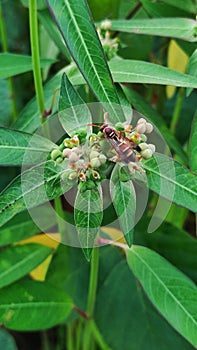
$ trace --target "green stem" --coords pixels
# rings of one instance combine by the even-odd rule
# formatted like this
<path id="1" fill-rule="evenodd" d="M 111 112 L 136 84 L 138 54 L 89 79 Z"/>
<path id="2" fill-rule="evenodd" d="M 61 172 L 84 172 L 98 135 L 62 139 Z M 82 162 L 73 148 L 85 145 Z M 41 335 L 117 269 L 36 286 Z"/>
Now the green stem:
<path id="1" fill-rule="evenodd" d="M 91 323 L 92 332 L 96 341 L 99 346 L 99 349 L 102 350 L 110 350 L 109 346 L 104 342 L 102 337 L 97 327 L 95 322 L 94 321 L 93 319 Z"/>
<path id="2" fill-rule="evenodd" d="M 73 329 L 72 325 L 74 324 L 70 323 L 72 324 L 68 324 L 67 327 L 67 349 L 70 350 L 74 350 L 73 337 Z"/>
<path id="3" fill-rule="evenodd" d="M 179 120 L 181 109 L 184 97 L 184 94 L 185 88 L 181 87 L 179 90 L 175 106 L 171 122 L 170 129 L 170 130 L 173 134 L 178 124 L 178 120 Z"/>
<path id="4" fill-rule="evenodd" d="M 0 2 L 0 31 L 2 46 L 2 51 L 4 52 L 8 52 L 8 45 L 6 29 L 4 20 L 2 8 L 2 4 Z M 16 120 L 17 116 L 17 110 L 15 96 L 15 91 L 12 77 L 10 77 L 6 80 L 8 80 L 8 87 L 10 94 L 11 103 L 12 117 L 12 121 Z"/>
<path id="5" fill-rule="evenodd" d="M 42 82 L 40 63 L 39 43 L 38 36 L 38 31 L 37 10 L 37 0 L 29 0 L 29 12 L 30 32 L 31 52 L 32 56 L 33 72 L 35 88 L 38 106 L 39 111 L 41 118 L 45 110 L 44 100 L 44 96 Z M 42 119 L 42 123 L 44 121 L 43 117 Z"/>
<path id="6" fill-rule="evenodd" d="M 87 307 L 86 311 L 87 315 L 90 319 L 91 320 L 86 321 L 85 329 L 84 330 L 83 349 L 86 350 L 92 349 L 90 347 L 93 337 L 92 330 L 92 326 L 91 326 L 94 309 L 96 296 L 97 287 L 98 279 L 99 259 L 99 250 L 98 248 L 94 248 L 92 254 L 91 264 L 90 275 L 89 290 L 88 294 Z"/>

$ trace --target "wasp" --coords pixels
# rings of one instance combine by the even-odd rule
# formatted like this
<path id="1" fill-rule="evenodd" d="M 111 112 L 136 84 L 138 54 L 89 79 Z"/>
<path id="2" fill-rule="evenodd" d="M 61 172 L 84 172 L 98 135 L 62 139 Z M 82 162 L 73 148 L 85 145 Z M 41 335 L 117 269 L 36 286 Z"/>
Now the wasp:
<path id="1" fill-rule="evenodd" d="M 107 111 L 104 115 L 104 123 L 103 125 L 99 127 L 100 131 L 104 134 L 104 138 L 108 140 L 115 151 L 116 153 L 116 157 L 112 157 L 111 161 L 118 162 L 116 161 L 121 161 L 127 164 L 132 163 L 130 162 L 134 163 L 138 162 L 141 158 L 141 156 L 137 156 L 134 151 L 140 152 L 141 148 L 135 143 L 131 141 L 126 137 L 125 137 L 121 131 L 118 131 L 114 128 L 109 126 L 108 122 L 107 124 L 107 118 L 108 114 Z M 90 124 L 93 125 L 95 124 Z"/>

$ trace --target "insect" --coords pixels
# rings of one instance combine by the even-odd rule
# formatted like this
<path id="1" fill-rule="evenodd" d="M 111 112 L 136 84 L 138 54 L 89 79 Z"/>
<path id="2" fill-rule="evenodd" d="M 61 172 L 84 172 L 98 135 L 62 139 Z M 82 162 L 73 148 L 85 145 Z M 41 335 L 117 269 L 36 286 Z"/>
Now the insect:
<path id="1" fill-rule="evenodd" d="M 104 134 L 104 138 L 108 140 L 115 151 L 116 152 L 116 156 L 111 158 L 111 160 L 115 162 L 120 161 L 124 162 L 128 164 L 131 162 L 134 163 L 138 162 L 141 158 L 141 156 L 137 156 L 134 151 L 140 152 L 141 148 L 135 143 L 131 141 L 126 137 L 125 137 L 121 131 L 117 131 L 115 128 L 108 126 L 110 125 L 106 122 L 108 114 L 109 113 L 105 113 L 104 116 L 104 124 L 100 127 L 100 131 Z"/>

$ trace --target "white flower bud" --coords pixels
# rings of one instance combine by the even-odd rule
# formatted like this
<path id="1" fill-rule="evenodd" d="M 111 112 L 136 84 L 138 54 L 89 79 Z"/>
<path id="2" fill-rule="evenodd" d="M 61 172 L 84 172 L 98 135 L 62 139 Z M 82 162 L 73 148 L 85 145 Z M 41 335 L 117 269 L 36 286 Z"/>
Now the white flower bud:
<path id="1" fill-rule="evenodd" d="M 150 123 L 146 123 L 146 131 L 144 131 L 148 134 L 152 132 L 153 130 L 153 125 Z"/>
<path id="2" fill-rule="evenodd" d="M 92 159 L 91 159 L 90 163 L 91 167 L 96 168 L 100 167 L 101 163 L 99 159 L 98 158 L 94 158 Z"/>
<path id="3" fill-rule="evenodd" d="M 62 153 L 63 153 L 63 157 L 69 157 L 69 156 L 71 153 L 71 149 L 69 148 L 65 148 Z"/>
<path id="4" fill-rule="evenodd" d="M 93 150 L 92 152 L 91 150 L 90 156 L 90 160 L 94 158 L 100 157 L 98 156 L 100 155 L 99 152 Z"/>
<path id="5" fill-rule="evenodd" d="M 105 164 L 106 163 L 106 159 L 107 159 L 105 155 L 104 154 L 100 154 L 102 155 L 99 155 L 99 162 L 100 160 L 101 164 Z"/>
<path id="6" fill-rule="evenodd" d="M 155 145 L 153 144 L 148 144 L 149 149 L 153 152 L 151 153 L 155 153 Z"/>
<path id="7" fill-rule="evenodd" d="M 71 152 L 70 156 L 69 154 L 69 161 L 72 163 L 74 163 L 79 160 L 79 156 L 74 152 Z"/>
<path id="8" fill-rule="evenodd" d="M 144 133 L 146 130 L 146 124 L 144 123 L 140 123 L 139 125 L 138 123 L 135 129 L 139 134 L 144 134 Z"/>
<path id="9" fill-rule="evenodd" d="M 140 118 L 137 123 L 137 125 L 142 124 L 146 124 L 146 120 L 144 118 Z"/>
<path id="10" fill-rule="evenodd" d="M 144 159 L 148 159 L 152 157 L 152 153 L 151 149 L 146 149 L 142 151 L 141 154 Z"/>
<path id="11" fill-rule="evenodd" d="M 106 30 L 110 30 L 111 28 L 111 24 L 112 24 L 110 20 L 107 19 L 101 22 L 101 29 Z"/>
<path id="12" fill-rule="evenodd" d="M 149 147 L 147 143 L 140 143 L 139 146 L 140 147 L 142 151 L 148 149 Z"/>

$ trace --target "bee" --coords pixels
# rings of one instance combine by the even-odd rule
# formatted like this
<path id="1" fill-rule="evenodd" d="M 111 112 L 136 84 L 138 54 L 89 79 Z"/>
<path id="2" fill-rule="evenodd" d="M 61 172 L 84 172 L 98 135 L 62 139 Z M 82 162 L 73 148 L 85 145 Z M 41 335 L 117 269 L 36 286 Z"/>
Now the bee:
<path id="1" fill-rule="evenodd" d="M 106 122 L 108 113 L 105 113 L 104 118 L 104 124 L 99 128 L 102 133 L 104 134 L 104 138 L 106 138 L 110 143 L 112 147 L 115 151 L 116 152 L 116 156 L 111 158 L 112 161 L 116 162 L 121 161 L 127 164 L 132 163 L 130 162 L 134 163 L 138 162 L 141 158 L 141 156 L 137 156 L 134 151 L 140 152 L 141 148 L 135 143 L 131 141 L 126 137 L 125 137 L 121 131 L 117 131 L 115 128 L 108 126 L 110 125 Z"/>

